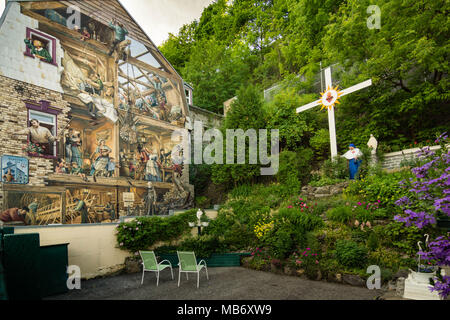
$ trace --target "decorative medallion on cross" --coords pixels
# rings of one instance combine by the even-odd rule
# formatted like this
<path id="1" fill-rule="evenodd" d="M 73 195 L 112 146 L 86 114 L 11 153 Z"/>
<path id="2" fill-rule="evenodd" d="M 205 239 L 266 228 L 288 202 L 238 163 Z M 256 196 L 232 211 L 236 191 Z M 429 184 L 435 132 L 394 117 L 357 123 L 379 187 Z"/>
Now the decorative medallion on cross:
<path id="1" fill-rule="evenodd" d="M 340 104 L 339 99 L 344 96 L 363 89 L 372 85 L 372 80 L 368 80 L 344 90 L 338 90 L 338 86 L 333 89 L 332 82 L 331 71 L 331 67 L 329 67 L 324 70 L 325 76 L 325 82 L 327 90 L 321 94 L 321 98 L 318 100 L 304 106 L 298 108 L 296 113 L 300 113 L 310 109 L 317 106 L 322 105 L 321 111 L 326 108 L 328 109 L 329 127 L 330 137 L 331 151 L 331 155 L 332 159 L 338 156 L 337 149 L 335 121 L 334 108 L 335 104 Z"/>

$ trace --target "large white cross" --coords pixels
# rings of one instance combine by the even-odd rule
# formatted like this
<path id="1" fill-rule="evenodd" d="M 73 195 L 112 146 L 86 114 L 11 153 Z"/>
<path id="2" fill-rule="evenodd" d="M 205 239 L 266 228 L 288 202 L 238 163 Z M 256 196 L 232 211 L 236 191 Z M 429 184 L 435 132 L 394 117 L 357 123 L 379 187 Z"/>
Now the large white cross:
<path id="1" fill-rule="evenodd" d="M 340 91 L 332 87 L 331 67 L 329 67 L 324 70 L 325 76 L 326 91 L 320 99 L 316 101 L 301 107 L 297 108 L 297 113 L 303 112 L 319 105 L 323 105 L 323 106 L 328 108 L 329 130 L 330 135 L 331 153 L 332 159 L 338 155 L 337 150 L 336 134 L 335 123 L 335 119 L 334 104 L 337 103 L 339 104 L 339 98 L 341 97 L 363 89 L 372 85 L 372 80 L 368 80 L 344 90 Z"/>

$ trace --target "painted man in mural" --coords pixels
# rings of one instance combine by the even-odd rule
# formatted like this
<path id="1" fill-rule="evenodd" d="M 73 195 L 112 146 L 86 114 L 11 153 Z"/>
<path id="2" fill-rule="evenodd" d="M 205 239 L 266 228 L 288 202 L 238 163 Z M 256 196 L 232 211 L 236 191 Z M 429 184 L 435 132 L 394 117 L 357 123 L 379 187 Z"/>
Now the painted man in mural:
<path id="1" fill-rule="evenodd" d="M 114 39 L 113 45 L 109 53 L 109 56 L 111 56 L 121 42 L 125 41 L 126 37 L 128 34 L 128 32 L 124 25 L 114 19 L 113 21 L 109 23 L 109 27 L 114 30 L 115 34 L 115 41 Z"/>
<path id="2" fill-rule="evenodd" d="M 136 180 L 145 180 L 145 175 L 149 174 L 147 172 L 147 162 L 149 161 L 150 157 L 150 151 L 145 147 L 140 144 L 137 146 L 138 158 L 139 160 L 137 170 L 135 177 Z"/>
<path id="3" fill-rule="evenodd" d="M 81 216 L 81 222 L 82 224 L 86 224 L 89 223 L 88 215 L 88 211 L 87 206 L 85 202 L 75 197 L 74 202 L 76 205 L 74 209 L 75 212 L 80 214 Z"/>
<path id="4" fill-rule="evenodd" d="M 11 208 L 4 211 L 0 214 L 0 220 L 1 224 L 5 223 L 14 222 L 21 222 L 27 225 L 27 221 L 29 221 L 28 217 L 29 209 L 28 207 L 23 207 L 22 209 L 16 208 Z"/>
<path id="5" fill-rule="evenodd" d="M 41 126 L 39 121 L 35 119 L 30 120 L 31 127 L 25 129 L 12 134 L 15 135 L 21 135 L 25 134 L 30 135 L 30 139 L 32 144 L 40 146 L 43 150 L 43 154 L 50 154 L 49 150 L 50 151 L 54 142 L 59 140 L 57 137 L 53 136 L 49 129 L 45 127 Z"/>
<path id="6" fill-rule="evenodd" d="M 24 40 L 26 45 L 31 50 L 31 54 L 32 54 L 36 57 L 47 62 L 51 63 L 53 60 L 52 56 L 49 54 L 48 50 L 44 48 L 44 46 L 42 42 L 38 40 L 34 40 L 34 41 L 30 38 Z"/>

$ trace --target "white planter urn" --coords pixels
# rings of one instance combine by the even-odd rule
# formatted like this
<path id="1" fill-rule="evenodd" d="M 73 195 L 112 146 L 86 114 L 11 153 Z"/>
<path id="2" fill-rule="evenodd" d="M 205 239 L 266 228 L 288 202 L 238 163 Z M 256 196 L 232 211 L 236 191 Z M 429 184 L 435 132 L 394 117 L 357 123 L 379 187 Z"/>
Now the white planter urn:
<path id="1" fill-rule="evenodd" d="M 433 273 L 429 273 L 417 272 L 410 270 L 410 273 L 408 277 L 405 281 L 405 288 L 403 298 L 407 299 L 418 300 L 442 300 L 437 292 L 431 292 L 430 287 L 431 289 L 430 280 L 437 274 Z"/>
<path id="2" fill-rule="evenodd" d="M 209 222 L 201 222 L 201 224 L 203 227 L 207 227 L 209 224 Z"/>
<path id="3" fill-rule="evenodd" d="M 195 227 L 196 226 L 195 222 L 189 222 L 188 225 L 189 223 L 189 227 Z"/>

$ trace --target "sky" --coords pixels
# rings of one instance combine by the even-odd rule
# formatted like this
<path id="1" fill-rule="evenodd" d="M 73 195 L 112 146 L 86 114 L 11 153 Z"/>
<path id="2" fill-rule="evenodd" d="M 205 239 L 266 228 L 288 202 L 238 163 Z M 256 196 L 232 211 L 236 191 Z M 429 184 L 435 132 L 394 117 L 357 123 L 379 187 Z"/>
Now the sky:
<path id="1" fill-rule="evenodd" d="M 170 33 L 177 34 L 179 30 L 183 25 L 199 19 L 204 8 L 205 8 L 215 0 L 121 0 L 121 2 L 137 22 L 157 46 L 161 45 L 168 37 Z M 0 0 L 0 12 L 3 12 L 5 5 L 5 0 Z"/>

